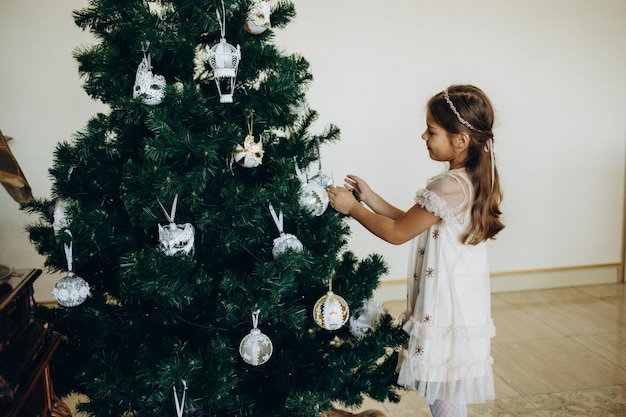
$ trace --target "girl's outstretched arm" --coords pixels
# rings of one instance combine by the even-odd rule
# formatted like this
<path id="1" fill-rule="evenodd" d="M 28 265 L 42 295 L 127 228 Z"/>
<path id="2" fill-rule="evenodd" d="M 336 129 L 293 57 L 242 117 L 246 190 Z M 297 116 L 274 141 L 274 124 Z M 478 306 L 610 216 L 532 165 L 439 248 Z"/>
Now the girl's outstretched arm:
<path id="1" fill-rule="evenodd" d="M 336 210 L 344 214 L 349 215 L 355 219 L 373 234 L 386 241 L 392 244 L 402 244 L 410 240 L 421 233 L 441 219 L 417 204 L 412 207 L 407 212 L 403 212 L 399 217 L 394 219 L 372 211 L 366 208 L 355 199 L 351 191 L 346 187 L 330 187 L 327 189 L 331 206 Z"/>

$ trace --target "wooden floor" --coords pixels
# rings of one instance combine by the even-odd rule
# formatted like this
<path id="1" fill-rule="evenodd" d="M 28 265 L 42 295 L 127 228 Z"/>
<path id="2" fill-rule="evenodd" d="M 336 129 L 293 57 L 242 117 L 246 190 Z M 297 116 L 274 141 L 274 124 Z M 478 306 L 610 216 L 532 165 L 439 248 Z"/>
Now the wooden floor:
<path id="1" fill-rule="evenodd" d="M 468 416 L 538 416 L 582 416 L 599 417 L 626 416 L 626 287 L 624 283 L 492 294 L 492 314 L 498 332 L 492 343 L 497 400 L 484 404 L 468 406 Z M 379 403 L 367 399 L 361 409 L 377 409 L 392 417 L 418 417 L 431 415 L 424 399 L 408 391 L 399 404 Z M 405 302 L 393 302 L 386 305 L 389 311 L 396 316 L 405 309 Z"/>

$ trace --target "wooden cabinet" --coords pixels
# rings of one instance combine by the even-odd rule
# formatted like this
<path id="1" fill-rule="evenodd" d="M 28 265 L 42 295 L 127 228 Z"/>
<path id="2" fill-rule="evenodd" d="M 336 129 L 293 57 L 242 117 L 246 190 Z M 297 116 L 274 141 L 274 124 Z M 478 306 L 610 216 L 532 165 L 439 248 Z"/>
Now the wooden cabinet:
<path id="1" fill-rule="evenodd" d="M 34 317 L 33 283 L 41 274 L 42 270 L 35 269 L 31 270 L 15 270 L 11 277 L 0 282 L 0 417 L 71 417 L 71 411 L 54 393 L 50 376 L 49 362 L 62 339 L 61 335 L 53 330 L 51 325 Z"/>

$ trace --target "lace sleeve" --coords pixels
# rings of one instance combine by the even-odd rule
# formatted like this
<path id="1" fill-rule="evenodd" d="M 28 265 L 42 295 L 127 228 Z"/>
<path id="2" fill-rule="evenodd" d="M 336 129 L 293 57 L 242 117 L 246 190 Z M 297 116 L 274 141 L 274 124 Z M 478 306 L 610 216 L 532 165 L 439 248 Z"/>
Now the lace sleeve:
<path id="1" fill-rule="evenodd" d="M 471 199 L 471 187 L 467 176 L 449 171 L 430 180 L 426 188 L 417 192 L 415 199 L 416 203 L 444 220 L 450 219 L 462 212 L 468 205 Z"/>

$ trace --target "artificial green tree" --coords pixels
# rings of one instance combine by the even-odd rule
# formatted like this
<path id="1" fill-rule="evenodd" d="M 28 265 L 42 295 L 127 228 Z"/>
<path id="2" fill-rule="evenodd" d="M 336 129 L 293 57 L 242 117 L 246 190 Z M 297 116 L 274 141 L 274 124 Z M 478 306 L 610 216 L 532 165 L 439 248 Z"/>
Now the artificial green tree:
<path id="1" fill-rule="evenodd" d="M 90 399 L 79 408 L 93 417 L 120 416 L 128 412 L 143 416 L 175 415 L 173 386 L 181 393 L 181 380 L 187 381 L 185 413 L 201 412 L 213 416 L 317 416 L 334 402 L 358 407 L 364 393 L 377 400 L 397 400 L 394 370 L 403 336 L 398 324 L 384 311 L 376 329 L 363 336 L 355 336 L 346 325 L 335 331 L 322 328 L 313 320 L 313 306 L 327 291 L 331 278 L 333 292 L 344 298 L 353 313 L 372 295 L 387 267 L 378 254 L 359 261 L 347 248 L 349 229 L 342 216 L 329 208 L 317 216 L 300 199 L 303 184 L 295 168 L 317 167 L 320 147 L 339 139 L 339 129 L 331 125 L 318 134 L 309 132 L 318 114 L 306 106 L 305 92 L 312 79 L 306 59 L 296 54 L 287 54 L 273 43 L 274 31 L 284 27 L 296 15 L 293 3 L 282 0 L 272 6 L 270 29 L 254 34 L 245 29 L 257 0 L 164 0 L 157 3 L 140 0 L 90 0 L 88 7 L 74 12 L 75 24 L 95 35 L 96 43 L 74 51 L 87 94 L 108 105 L 108 112 L 96 115 L 71 140 L 58 144 L 50 172 L 53 179 L 52 195 L 23 206 L 41 219 L 28 227 L 30 236 L 52 271 L 68 271 L 64 244 L 72 247 L 73 272 L 87 281 L 91 295 L 77 307 L 42 308 L 37 312 L 66 337 L 53 362 L 53 381 L 60 396 L 77 391 Z M 239 45 L 241 51 L 232 103 L 221 103 L 214 70 L 206 62 L 206 48 L 220 43 L 222 31 L 230 45 Z M 158 226 L 168 224 L 165 214 L 178 195 L 175 223 L 190 223 L 195 230 L 193 251 L 168 254 L 161 248 Z M 239 344 L 252 328 L 251 312 L 258 311 L 258 328 L 272 340 L 274 350 L 268 361 L 256 366 L 245 362 L 239 354 Z M 160 104 L 146 104 L 145 94 L 133 95 L 138 64 L 149 53 L 153 71 L 167 81 Z M 250 133 L 264 148 L 261 165 L 246 168 L 234 161 L 233 153 Z M 304 248 L 272 255 L 273 241 L 280 233 L 268 207 L 284 214 L 284 231 L 297 237 Z M 55 203 L 67 202 L 61 231 L 53 229 Z"/>

